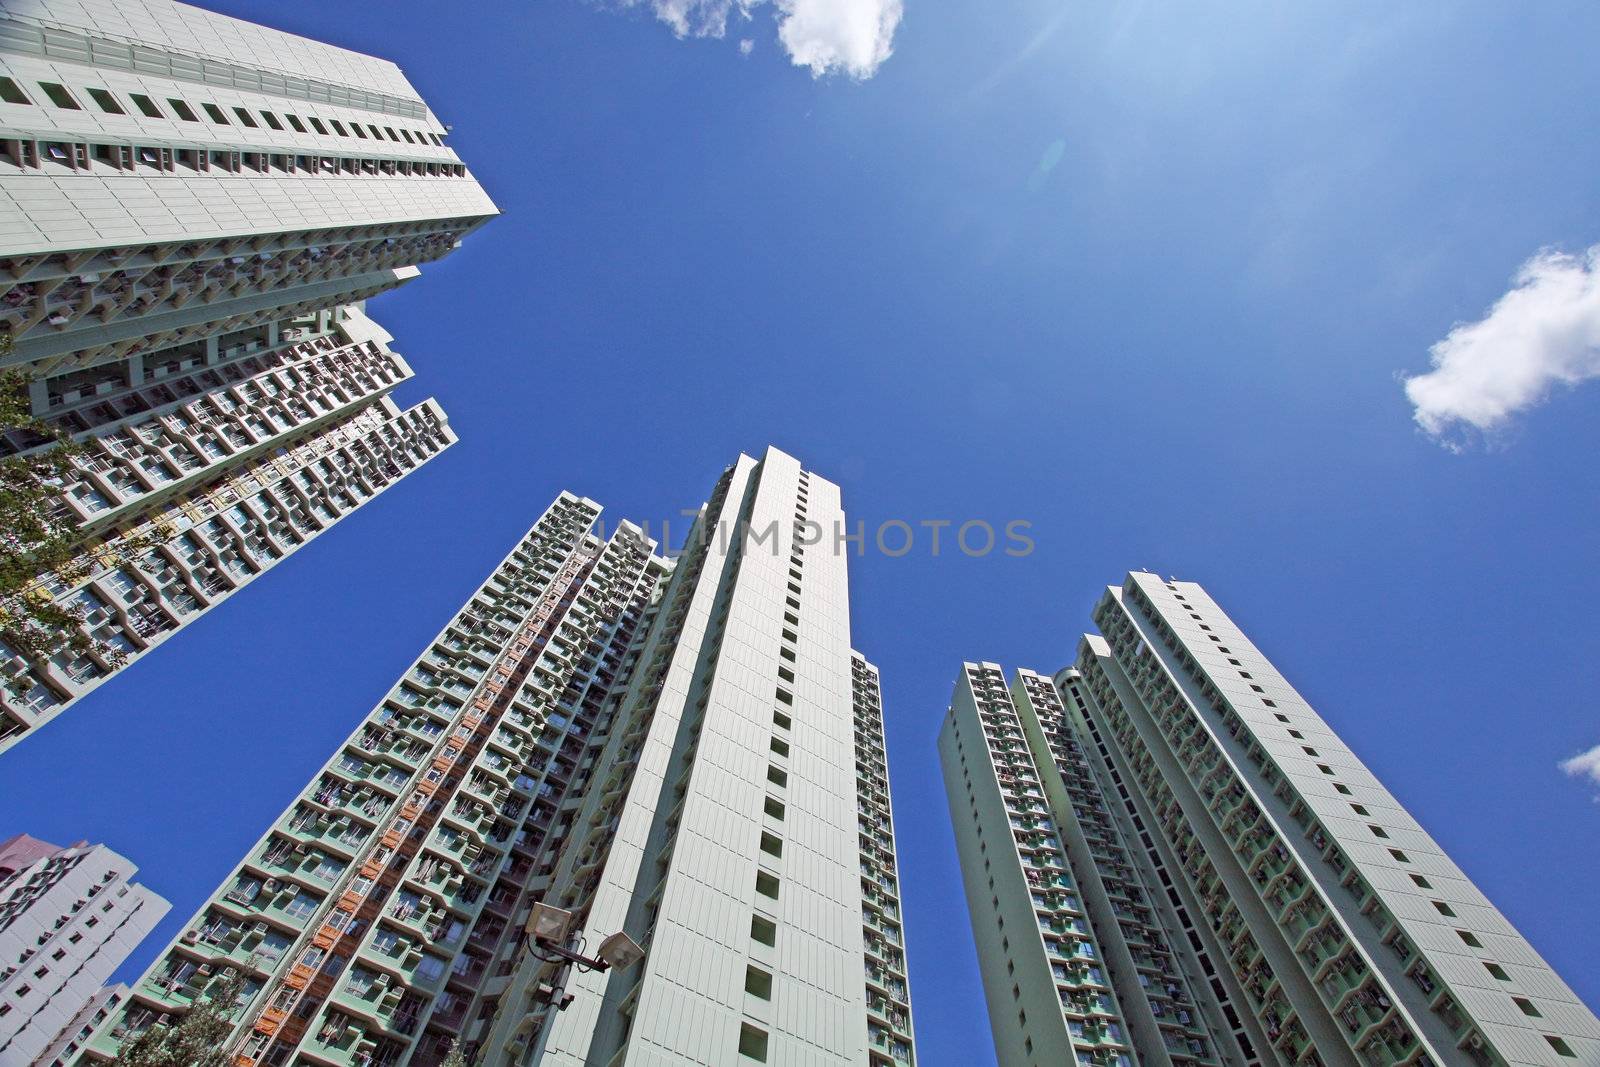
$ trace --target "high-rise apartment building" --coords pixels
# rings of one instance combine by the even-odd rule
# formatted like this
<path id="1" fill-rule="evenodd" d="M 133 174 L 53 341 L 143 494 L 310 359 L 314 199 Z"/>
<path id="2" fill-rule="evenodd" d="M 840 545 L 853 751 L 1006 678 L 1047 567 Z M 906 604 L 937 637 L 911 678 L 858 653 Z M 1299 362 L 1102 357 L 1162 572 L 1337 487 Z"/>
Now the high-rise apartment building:
<path id="1" fill-rule="evenodd" d="M 455 440 L 432 400 L 401 410 L 387 395 L 412 372 L 362 310 L 363 300 L 404 283 L 497 211 L 445 141 L 447 132 L 394 64 L 166 0 L 13 0 L 0 9 L 0 366 L 29 378 L 33 413 L 86 445 L 65 485 L 61 517 L 80 525 L 92 545 L 70 577 L 47 576 L 37 591 L 76 614 L 93 650 L 34 657 L 0 645 L 0 673 L 21 683 L 0 695 L 0 750 Z M 26 452 L 44 439 L 17 430 L 0 436 L 0 453 Z"/>
<path id="2" fill-rule="evenodd" d="M 1004 1065 L 1062 1062 L 1121 1067 L 1143 1064 L 1221 1064 L 1229 1042 L 1191 988 L 1199 971 L 1167 910 L 1158 878 L 1129 844 L 1129 834 L 1105 798 L 1106 787 L 1087 763 L 1050 679 L 1031 672 L 1020 672 L 1009 690 L 999 665 L 969 662 L 963 670 L 939 741 L 997 1053 Z"/>
<path id="3" fill-rule="evenodd" d="M 994 664 L 967 664 L 941 733 L 940 748 L 997 1052 L 1003 1066 L 1061 1061 L 1069 1046 L 1080 1062 L 1201 1064 L 1575 1066 L 1600 1063 L 1600 1022 L 1199 586 L 1135 572 L 1101 599 L 1075 664 L 1050 678 L 1022 670 L 1008 689 Z"/>
<path id="4" fill-rule="evenodd" d="M 167 912 L 169 903 L 143 886 L 130 882 L 138 868 L 105 846 L 82 842 L 63 848 L 22 834 L 0 842 L 0 1067 L 25 1067 L 52 1062 L 85 1024 L 116 993 L 100 987 Z"/>
<path id="5" fill-rule="evenodd" d="M 128 995 L 128 986 L 119 983 L 104 987 L 91 997 L 44 1052 L 33 1061 L 32 1067 L 69 1067 L 92 1033 Z"/>
<path id="6" fill-rule="evenodd" d="M 563 493 L 248 855 L 91 1040 L 87 1060 L 106 1061 L 131 1032 L 186 1011 L 226 967 L 248 975 L 232 1047 L 239 1066 L 432 1067 L 459 1040 L 480 1065 L 638 1062 L 910 1064 L 912 1056 L 909 1004 L 877 673 L 850 645 L 845 558 L 829 540 L 842 523 L 838 489 L 774 449 L 758 460 L 743 456 L 721 478 L 676 558 L 666 558 L 640 527 L 625 523 L 603 537 L 598 504 Z M 607 936 L 624 932 L 643 952 L 606 971 L 572 968 L 527 931 L 536 906 L 568 914 L 571 933 L 553 947 L 593 953 Z"/>

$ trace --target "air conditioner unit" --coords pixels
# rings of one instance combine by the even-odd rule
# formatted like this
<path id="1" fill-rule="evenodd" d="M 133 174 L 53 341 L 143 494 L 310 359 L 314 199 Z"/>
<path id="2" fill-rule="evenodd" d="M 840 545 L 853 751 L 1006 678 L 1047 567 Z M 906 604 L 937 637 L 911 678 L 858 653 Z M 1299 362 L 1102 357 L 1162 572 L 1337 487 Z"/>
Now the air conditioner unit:
<path id="1" fill-rule="evenodd" d="M 278 889 L 280 884 L 277 878 L 268 878 L 263 885 L 263 890 L 267 893 L 275 893 Z"/>
<path id="2" fill-rule="evenodd" d="M 193 944 L 199 939 L 199 932 L 194 929 L 189 929 L 184 932 L 182 936 L 183 943 L 188 944 Z"/>
<path id="3" fill-rule="evenodd" d="M 212 964 L 200 964 L 198 968 L 197 973 L 201 975 L 208 975 L 212 973 Z"/>

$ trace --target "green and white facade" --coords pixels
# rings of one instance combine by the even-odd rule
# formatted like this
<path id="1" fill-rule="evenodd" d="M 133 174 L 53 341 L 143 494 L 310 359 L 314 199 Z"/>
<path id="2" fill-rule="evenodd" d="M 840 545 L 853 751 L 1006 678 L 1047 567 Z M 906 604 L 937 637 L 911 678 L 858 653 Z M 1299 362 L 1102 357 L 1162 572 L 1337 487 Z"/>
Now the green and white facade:
<path id="1" fill-rule="evenodd" d="M 668 558 L 633 524 L 601 536 L 599 504 L 563 493 L 243 860 L 91 1039 L 83 1062 L 107 1062 L 137 1029 L 183 1014 L 226 967 L 250 975 L 230 1046 L 237 1067 L 434 1067 L 458 1040 L 479 1064 L 667 1062 L 911 1065 L 911 1021 L 877 671 L 850 647 L 845 556 L 811 532 L 842 520 L 837 488 L 772 449 L 726 470 L 678 557 Z M 588 947 L 621 930 L 646 949 L 638 965 L 606 972 L 561 971 L 529 951 L 524 925 L 538 901 L 573 911 Z"/>
<path id="2" fill-rule="evenodd" d="M 1575 1066 L 1600 1063 L 1600 1022 L 1199 586 L 1135 572 L 1101 599 L 1075 664 L 1052 677 L 1021 671 L 1007 695 L 998 666 L 967 664 L 939 744 L 1001 1065 L 1098 1060 L 1112 1024 L 1133 1062 L 1329 1065 Z M 1056 912 L 1039 911 L 1036 872 L 1088 922 L 1070 936 L 1093 939 L 1106 990 L 1095 1045 L 1086 1048 L 1072 1022 L 1088 1017 L 1066 1006 L 1083 1003 L 1026 926 L 1031 912 L 1048 947 Z M 1052 978 L 1070 1026 L 1064 1040 L 1037 991 Z M 1158 956 L 1172 968 L 1158 977 L 1147 964 Z"/>
<path id="3" fill-rule="evenodd" d="M 613 725 L 595 764 L 605 770 L 588 791 L 543 899 L 577 915 L 581 939 L 592 947 L 612 932 L 624 931 L 647 950 L 643 961 L 625 970 L 582 973 L 527 954 L 512 976 L 482 1045 L 479 1067 L 692 1063 L 745 1067 L 752 1064 L 911 1064 L 914 1054 L 876 672 L 850 645 L 846 554 L 832 538 L 845 525 L 838 488 L 773 448 L 758 459 L 744 456 L 721 477 L 688 538 L 627 685 L 616 692 Z M 564 993 L 574 998 L 564 1012 L 551 1007 Z"/>
<path id="4" fill-rule="evenodd" d="M 445 141 L 447 132 L 394 64 L 167 0 L 14 0 L 0 9 L 0 332 L 7 340 L 0 367 L 29 377 L 33 413 L 86 445 L 65 485 L 62 517 L 80 523 L 91 544 L 84 575 L 46 579 L 36 591 L 69 609 L 97 640 L 93 654 L 31 660 L 0 644 L 0 673 L 26 683 L 0 694 L 1 751 L 455 440 L 439 407 L 430 400 L 401 409 L 388 394 L 412 372 L 362 310 L 363 301 L 417 277 L 418 264 L 442 257 L 497 210 Z M 16 432 L 0 438 L 0 455 L 36 449 L 41 439 Z M 116 546 L 131 535 L 154 551 L 123 554 Z"/>
<path id="5" fill-rule="evenodd" d="M 1085 758 L 1083 741 L 1051 679 L 1033 672 L 1020 671 L 1009 686 L 996 663 L 965 664 L 938 742 L 997 1052 L 1003 1064 L 1070 1062 L 1115 1067 L 1149 1064 L 1201 1065 L 1243 1061 L 1220 1010 L 1212 1008 L 1195 980 L 1202 974 L 1161 889 L 1160 873 L 1132 843 L 1138 838 L 1108 799 L 1108 785 Z"/>
<path id="6" fill-rule="evenodd" d="M 585 754 L 604 694 L 669 565 L 635 527 L 625 524 L 604 541 L 592 533 L 600 506 L 563 493 L 307 786 L 131 991 L 120 1012 L 94 1036 L 87 1059 L 107 1060 L 133 1031 L 184 1011 L 224 967 L 243 968 L 251 978 L 234 1037 L 237 1064 L 436 1064 L 468 1022 L 486 987 L 516 952 L 528 888 L 539 883 L 541 858 L 568 830 L 562 804 L 582 791 L 593 769 Z"/>

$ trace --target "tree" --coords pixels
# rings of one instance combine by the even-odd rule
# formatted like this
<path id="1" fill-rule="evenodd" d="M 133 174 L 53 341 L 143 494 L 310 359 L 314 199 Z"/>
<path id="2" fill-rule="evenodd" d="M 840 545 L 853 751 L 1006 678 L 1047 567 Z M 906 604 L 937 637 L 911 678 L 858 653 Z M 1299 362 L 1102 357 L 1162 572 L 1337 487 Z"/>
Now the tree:
<path id="1" fill-rule="evenodd" d="M 185 1014 L 174 1023 L 150 1025 L 133 1041 L 121 1050 L 113 1061 L 114 1067 L 227 1067 L 233 1060 L 227 1048 L 234 1029 L 233 1014 L 244 990 L 245 978 L 242 971 L 230 967 L 223 975 L 213 980 Z"/>
<path id="2" fill-rule="evenodd" d="M 459 1040 L 453 1042 L 450 1051 L 439 1067 L 470 1067 L 470 1062 L 463 1050 Z"/>
<path id="3" fill-rule="evenodd" d="M 78 473 L 74 460 L 85 451 L 67 432 L 32 415 L 27 376 L 15 371 L 0 372 L 0 437 L 15 433 L 25 442 L 23 451 L 0 458 L 0 641 L 7 650 L 0 658 L 0 684 L 20 698 L 32 687 L 27 663 L 67 653 L 74 658 L 92 653 L 114 670 L 128 658 L 122 649 L 94 639 L 80 629 L 88 614 L 82 606 L 57 604 L 42 580 L 52 575 L 69 582 L 86 577 L 95 561 L 114 566 L 152 548 L 169 533 L 163 529 L 112 538 L 94 546 L 62 499 L 63 486 Z M 10 352 L 9 336 L 0 333 L 0 359 Z"/>

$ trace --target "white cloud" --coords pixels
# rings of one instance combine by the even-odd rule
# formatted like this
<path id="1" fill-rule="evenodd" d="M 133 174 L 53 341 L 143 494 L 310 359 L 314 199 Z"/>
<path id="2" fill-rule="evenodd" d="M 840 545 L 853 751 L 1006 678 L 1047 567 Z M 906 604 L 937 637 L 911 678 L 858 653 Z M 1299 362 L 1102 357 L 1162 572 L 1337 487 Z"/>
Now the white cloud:
<path id="1" fill-rule="evenodd" d="M 815 78 L 838 71 L 860 80 L 872 77 L 892 52 L 892 39 L 903 15 L 903 0 L 619 0 L 626 7 L 645 5 L 679 37 L 725 38 L 730 19 L 752 20 L 755 9 L 770 3 L 777 23 L 778 38 L 794 65 L 808 68 Z M 740 53 L 748 55 L 755 45 L 753 39 L 740 40 Z"/>
<path id="2" fill-rule="evenodd" d="M 870 78 L 891 54 L 893 36 L 903 14 L 902 0 L 776 0 L 779 16 L 779 37 L 794 64 L 809 68 L 815 78 L 838 68 L 858 79 Z"/>
<path id="3" fill-rule="evenodd" d="M 1594 785 L 1600 788 L 1600 744 L 1589 750 L 1564 761 L 1559 765 L 1561 770 L 1568 775 L 1577 778 L 1586 778 Z"/>
<path id="4" fill-rule="evenodd" d="M 1512 288 L 1500 297 L 1482 320 L 1457 325 L 1430 349 L 1432 371 L 1404 379 L 1405 392 L 1415 408 L 1414 417 L 1423 430 L 1452 450 L 1461 450 L 1461 432 L 1491 434 L 1506 428 L 1514 415 L 1539 405 L 1558 384 L 1572 386 L 1600 376 L 1600 248 L 1600 244 L 1579 255 L 1543 250 L 1521 266 Z"/>
<path id="5" fill-rule="evenodd" d="M 657 18 L 668 25 L 679 38 L 691 36 L 721 38 L 725 35 L 728 18 L 736 10 L 747 17 L 751 5 L 761 0 L 624 0 L 625 6 L 635 6 L 646 1 Z"/>

